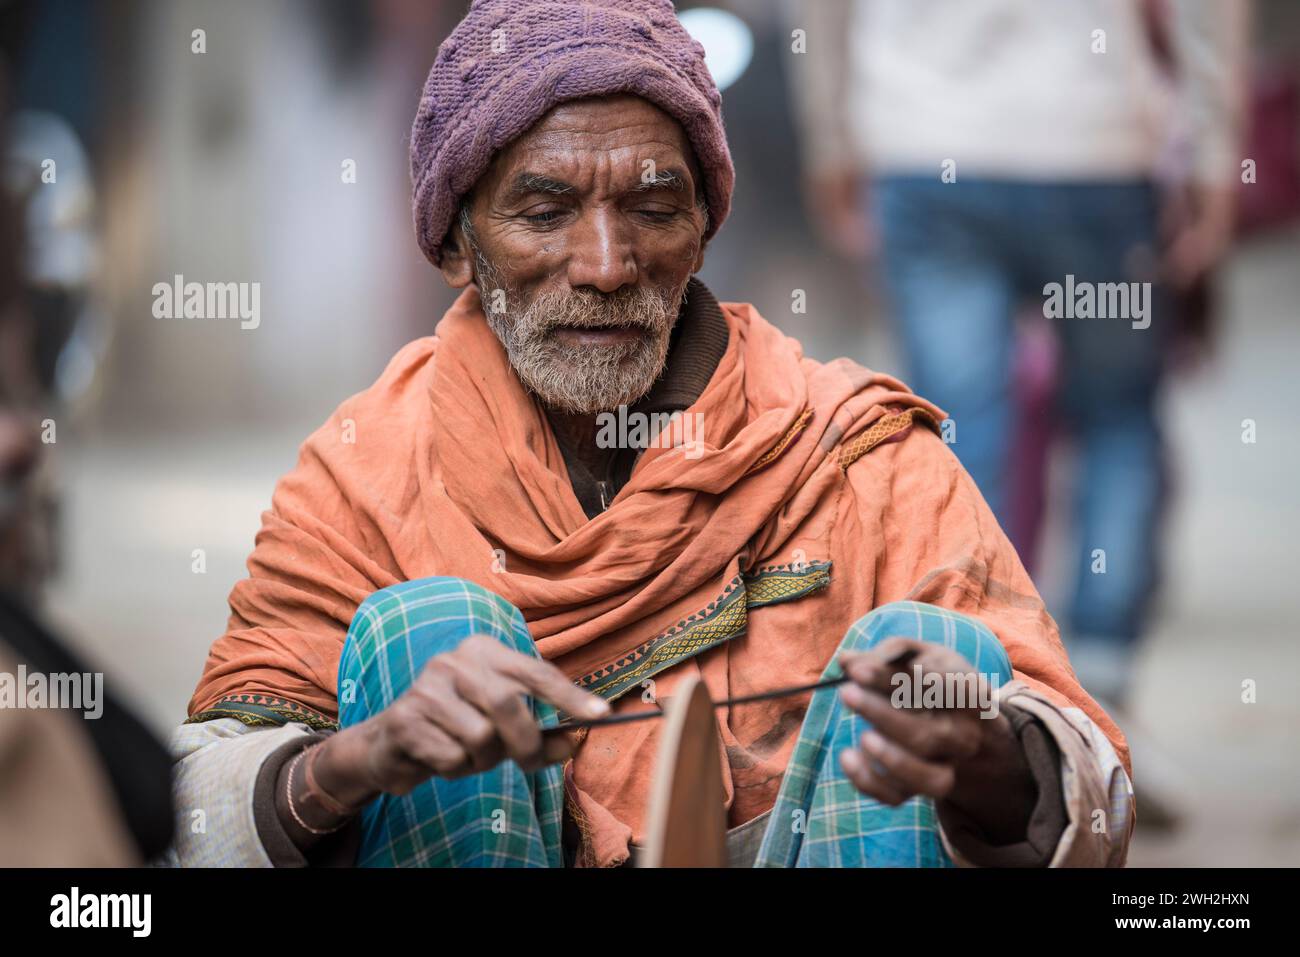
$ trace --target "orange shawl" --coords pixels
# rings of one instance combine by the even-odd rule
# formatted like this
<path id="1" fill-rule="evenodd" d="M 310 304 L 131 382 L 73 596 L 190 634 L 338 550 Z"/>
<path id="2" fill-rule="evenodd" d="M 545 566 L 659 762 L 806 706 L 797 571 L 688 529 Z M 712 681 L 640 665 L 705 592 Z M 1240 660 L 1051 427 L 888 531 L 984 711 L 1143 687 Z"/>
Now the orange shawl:
<path id="1" fill-rule="evenodd" d="M 1127 749 L 1119 730 L 1077 684 L 1050 618 L 1021 564 L 967 475 L 937 435 L 914 425 L 943 415 L 896 380 L 843 360 L 820 365 L 746 304 L 723 304 L 730 339 L 718 368 L 688 415 L 704 417 L 703 448 L 650 447 L 605 513 L 586 519 L 543 411 L 514 376 L 471 286 L 427 337 L 404 347 L 373 386 L 348 400 L 303 445 L 296 468 L 280 481 L 248 562 L 250 575 L 231 592 L 228 631 L 215 642 L 189 708 L 192 717 L 217 717 L 221 700 L 257 693 L 295 719 L 337 716 L 336 677 L 341 648 L 355 609 L 373 590 L 433 574 L 462 576 L 502 595 L 522 611 L 540 652 L 580 684 L 616 702 L 615 711 L 641 708 L 642 683 L 653 677 L 660 700 L 690 671 L 702 675 L 715 700 L 817 680 L 850 623 L 880 604 L 907 597 L 979 616 L 1006 645 L 1017 676 L 1064 706 L 1081 706 L 1106 733 L 1127 765 Z M 660 722 L 642 722 L 592 729 L 566 775 L 570 811 L 584 831 L 583 859 L 603 866 L 625 860 L 629 841 L 639 842 Z M 808 699 L 807 695 L 746 705 L 718 715 L 730 822 L 738 825 L 772 807 Z"/>

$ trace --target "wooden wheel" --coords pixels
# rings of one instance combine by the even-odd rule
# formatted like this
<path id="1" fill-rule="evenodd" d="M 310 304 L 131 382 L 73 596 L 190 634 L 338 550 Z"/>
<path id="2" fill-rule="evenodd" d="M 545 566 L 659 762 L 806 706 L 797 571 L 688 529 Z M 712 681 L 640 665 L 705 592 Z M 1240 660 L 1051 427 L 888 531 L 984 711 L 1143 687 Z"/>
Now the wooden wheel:
<path id="1" fill-rule="evenodd" d="M 665 703 L 665 727 L 656 761 L 647 817 L 647 839 L 641 867 L 723 867 L 727 866 L 725 798 L 719 754 L 719 740 L 713 705 L 705 684 L 696 675 L 683 682 L 678 693 Z"/>

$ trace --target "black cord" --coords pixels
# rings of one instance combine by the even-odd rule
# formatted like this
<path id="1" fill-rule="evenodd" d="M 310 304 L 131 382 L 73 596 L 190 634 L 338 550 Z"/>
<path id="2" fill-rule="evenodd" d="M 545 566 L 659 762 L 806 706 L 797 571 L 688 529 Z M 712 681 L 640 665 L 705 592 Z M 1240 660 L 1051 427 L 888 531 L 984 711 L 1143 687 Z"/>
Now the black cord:
<path id="1" fill-rule="evenodd" d="M 543 735 L 572 731 L 587 728 L 615 725 L 664 717 L 665 713 L 661 708 L 594 719 L 567 720 L 558 725 L 543 729 Z M 785 697 L 838 685 L 848 680 L 847 675 L 803 685 L 783 688 L 729 699 L 714 703 L 714 709 Z M 886 664 L 897 667 L 905 665 L 916 653 L 914 649 L 908 648 L 887 659 Z"/>
<path id="2" fill-rule="evenodd" d="M 567 721 L 559 725 L 543 729 L 543 734 L 547 734 L 647 720 L 664 717 L 665 713 L 662 709 L 656 709 L 595 719 Z M 712 704 L 715 709 L 788 696 L 838 685 L 847 680 L 847 676 L 842 676 L 824 681 L 728 699 Z"/>

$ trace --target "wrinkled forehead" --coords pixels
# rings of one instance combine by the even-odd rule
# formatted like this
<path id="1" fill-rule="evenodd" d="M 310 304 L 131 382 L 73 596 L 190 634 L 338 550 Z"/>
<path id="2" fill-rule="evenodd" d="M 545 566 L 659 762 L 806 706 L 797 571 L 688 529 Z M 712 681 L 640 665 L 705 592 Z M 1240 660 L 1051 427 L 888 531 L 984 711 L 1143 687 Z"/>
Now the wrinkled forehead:
<path id="1" fill-rule="evenodd" d="M 693 197 L 702 196 L 699 165 L 685 130 L 677 120 L 649 101 L 632 95 L 616 95 L 568 101 L 554 106 L 528 131 L 497 152 L 472 193 L 500 198 L 523 189 L 560 192 L 567 186 L 576 191 L 618 191 L 640 188 L 666 188 L 680 190 Z"/>

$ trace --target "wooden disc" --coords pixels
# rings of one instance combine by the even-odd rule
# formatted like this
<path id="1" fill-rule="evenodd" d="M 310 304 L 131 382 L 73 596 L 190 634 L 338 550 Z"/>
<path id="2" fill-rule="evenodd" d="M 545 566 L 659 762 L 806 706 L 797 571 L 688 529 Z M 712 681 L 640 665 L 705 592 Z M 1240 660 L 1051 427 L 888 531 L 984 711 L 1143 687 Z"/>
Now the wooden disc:
<path id="1" fill-rule="evenodd" d="M 684 680 L 677 693 L 665 703 L 665 726 L 656 761 L 647 816 L 647 835 L 644 853 L 640 858 L 642 867 L 725 867 L 727 862 L 725 799 L 719 754 L 719 739 L 712 702 L 706 687 L 697 675 Z"/>

